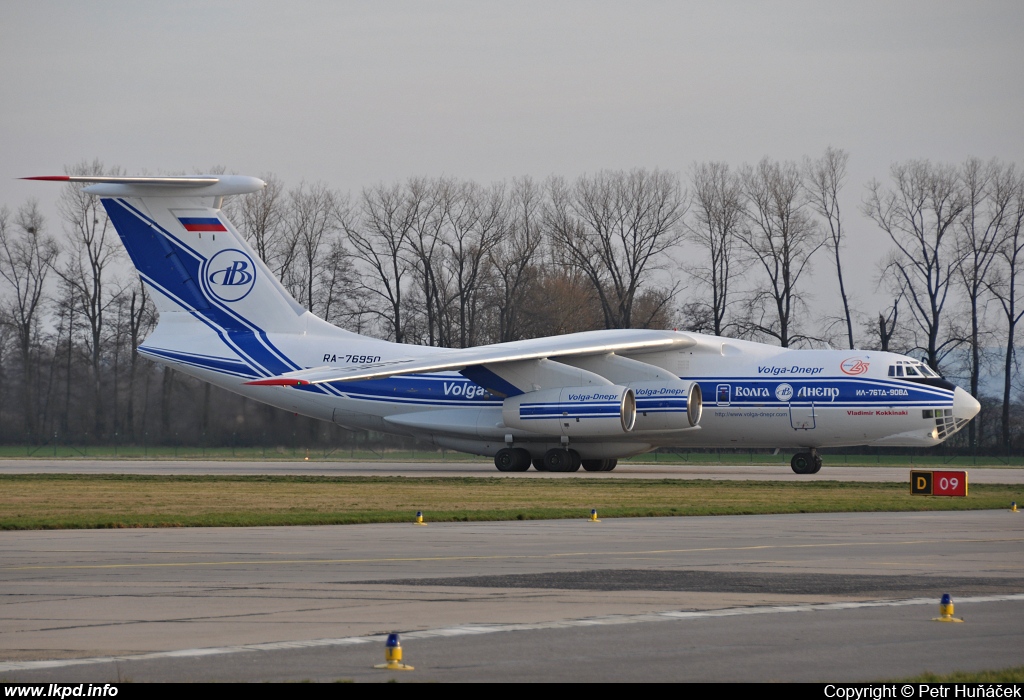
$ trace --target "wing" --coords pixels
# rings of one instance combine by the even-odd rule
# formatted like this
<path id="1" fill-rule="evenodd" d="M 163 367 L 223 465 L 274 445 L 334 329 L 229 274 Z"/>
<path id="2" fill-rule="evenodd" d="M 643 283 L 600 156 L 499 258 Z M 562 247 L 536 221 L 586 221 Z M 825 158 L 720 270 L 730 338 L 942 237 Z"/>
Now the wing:
<path id="1" fill-rule="evenodd" d="M 424 357 L 398 359 L 350 367 L 318 367 L 288 373 L 246 383 L 252 385 L 296 386 L 383 378 L 396 375 L 463 369 L 470 366 L 489 365 L 540 359 L 618 353 L 639 353 L 681 349 L 695 345 L 696 341 L 687 334 L 668 331 L 640 330 L 605 330 L 496 344 L 464 349 L 443 350 Z"/>

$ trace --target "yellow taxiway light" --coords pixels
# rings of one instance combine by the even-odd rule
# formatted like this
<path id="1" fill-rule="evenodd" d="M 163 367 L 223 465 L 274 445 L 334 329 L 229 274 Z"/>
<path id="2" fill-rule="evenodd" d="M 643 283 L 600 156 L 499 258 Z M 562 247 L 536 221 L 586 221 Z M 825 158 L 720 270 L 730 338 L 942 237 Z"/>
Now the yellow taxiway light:
<path id="1" fill-rule="evenodd" d="M 951 596 L 947 593 L 942 596 L 940 603 L 940 616 L 936 618 L 932 618 L 932 621 L 963 623 L 963 619 L 953 617 L 954 611 L 954 605 Z"/>
<path id="2" fill-rule="evenodd" d="M 392 633 L 388 635 L 385 646 L 385 659 L 386 663 L 375 665 L 375 669 L 407 671 L 415 670 L 413 667 L 402 662 L 402 649 L 400 639 L 398 634 Z"/>

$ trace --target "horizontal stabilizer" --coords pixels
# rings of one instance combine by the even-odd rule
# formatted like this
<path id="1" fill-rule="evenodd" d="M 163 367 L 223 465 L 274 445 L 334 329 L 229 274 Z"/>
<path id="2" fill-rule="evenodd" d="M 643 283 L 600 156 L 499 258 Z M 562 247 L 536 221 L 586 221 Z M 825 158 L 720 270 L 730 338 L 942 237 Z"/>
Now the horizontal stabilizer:
<path id="1" fill-rule="evenodd" d="M 260 191 L 266 185 L 263 181 L 254 177 L 233 175 L 205 175 L 182 177 L 118 177 L 96 176 L 65 176 L 26 177 L 21 179 L 70 183 L 92 183 L 84 191 L 90 194 L 101 196 L 116 197 L 144 196 L 149 197 L 172 196 L 176 197 L 199 196 L 205 197 L 244 194 Z"/>
<path id="2" fill-rule="evenodd" d="M 616 353 L 635 353 L 677 350 L 695 345 L 695 341 L 687 334 L 664 331 L 644 330 L 607 330 L 585 332 L 550 338 L 540 338 L 461 349 L 443 350 L 423 357 L 399 359 L 349 367 L 324 366 L 292 372 L 247 383 L 253 385 L 276 386 L 297 386 L 374 379 L 406 374 L 458 370 L 466 367 L 540 359 Z"/>

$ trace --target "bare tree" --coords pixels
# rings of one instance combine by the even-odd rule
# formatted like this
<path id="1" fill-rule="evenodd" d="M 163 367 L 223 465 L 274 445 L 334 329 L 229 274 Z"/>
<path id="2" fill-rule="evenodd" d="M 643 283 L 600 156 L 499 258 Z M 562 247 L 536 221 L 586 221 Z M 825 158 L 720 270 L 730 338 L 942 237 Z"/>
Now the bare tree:
<path id="1" fill-rule="evenodd" d="M 766 275 L 765 284 L 753 289 L 750 307 L 751 315 L 746 324 L 749 333 L 775 338 L 783 348 L 807 337 L 794 330 L 793 315 L 803 303 L 803 294 L 799 287 L 800 279 L 807 270 L 812 257 L 825 243 L 825 238 L 806 210 L 801 173 L 793 162 L 778 163 L 765 158 L 755 167 L 745 166 L 742 175 L 743 188 L 747 200 L 746 223 L 740 230 L 740 238 L 752 261 Z"/>
<path id="2" fill-rule="evenodd" d="M 918 160 L 894 164 L 891 169 L 892 188 L 885 188 L 877 181 L 871 182 L 863 212 L 875 221 L 890 237 L 898 250 L 892 268 L 903 282 L 912 316 L 927 340 L 918 348 L 925 352 L 928 364 L 936 371 L 947 354 L 961 342 L 955 337 L 943 338 L 943 313 L 953 279 L 961 261 L 954 241 L 954 226 L 964 210 L 966 203 L 960 176 L 956 168 Z"/>
<path id="3" fill-rule="evenodd" d="M 136 405 L 136 396 L 138 369 L 141 359 L 138 353 L 138 347 L 151 330 L 156 326 L 157 313 L 154 305 L 141 281 L 137 279 L 129 287 L 121 292 L 122 303 L 126 308 L 125 330 L 130 351 L 128 377 L 127 402 L 125 413 L 125 428 L 126 436 L 134 440 L 137 436 Z"/>
<path id="4" fill-rule="evenodd" d="M 866 317 L 861 325 L 869 339 L 867 347 L 887 352 L 903 352 L 913 347 L 913 339 L 900 324 L 900 307 L 905 295 L 901 278 L 891 271 L 891 255 L 886 263 L 879 265 L 881 271 L 880 276 L 891 293 L 892 303 L 878 312 L 876 317 Z"/>
<path id="5" fill-rule="evenodd" d="M 433 182 L 419 178 L 408 181 L 407 186 L 410 197 L 421 202 L 407 238 L 407 243 L 421 301 L 426 337 L 419 339 L 432 346 L 444 343 L 441 317 L 445 309 L 438 269 L 441 246 L 442 231 L 447 217 L 446 208 L 452 199 L 444 194 L 444 190 L 451 188 L 454 184 L 446 179 Z"/>
<path id="6" fill-rule="evenodd" d="M 80 323 L 76 315 L 78 304 L 78 299 L 73 288 L 61 278 L 52 306 L 57 313 L 56 339 L 53 364 L 61 364 L 64 377 L 64 394 L 60 420 L 58 426 L 61 433 L 67 435 L 71 432 L 72 404 L 72 391 L 73 357 L 75 349 L 75 336 L 80 330 Z"/>
<path id="7" fill-rule="evenodd" d="M 8 392 L 12 383 L 8 375 L 17 371 L 11 368 L 11 363 L 8 359 L 11 351 L 12 339 L 12 329 L 6 323 L 0 323 L 0 440 L 6 442 L 10 441 L 8 408 L 11 403 L 8 398 Z"/>
<path id="8" fill-rule="evenodd" d="M 970 158 L 962 165 L 961 174 L 966 201 L 963 213 L 956 225 L 958 256 L 962 261 L 958 269 L 970 313 L 970 329 L 968 337 L 970 348 L 970 393 L 978 397 L 981 367 L 982 337 L 982 296 L 986 293 L 992 267 L 997 258 L 1004 237 L 1003 226 L 1015 200 L 1016 175 L 1013 168 L 1005 168 L 995 160 L 984 165 L 978 158 Z M 971 421 L 968 427 L 969 445 L 975 449 L 980 441 L 978 433 L 980 421 Z"/>
<path id="9" fill-rule="evenodd" d="M 10 214 L 6 208 L 0 210 L 0 274 L 14 294 L 0 306 L 0 323 L 13 328 L 21 361 L 22 393 L 22 407 L 27 437 L 32 442 L 39 436 L 39 414 L 36 398 L 36 388 L 39 384 L 39 370 L 34 351 L 40 324 L 46 278 L 58 254 L 58 248 L 54 240 L 44 234 L 44 219 L 36 200 L 32 199 L 18 209 L 13 227 L 9 222 Z"/>
<path id="10" fill-rule="evenodd" d="M 899 298 L 897 298 L 889 308 L 879 313 L 877 321 L 877 329 L 879 341 L 879 349 L 884 352 L 891 352 L 890 345 L 896 330 L 898 319 L 898 308 Z"/>
<path id="11" fill-rule="evenodd" d="M 692 326 L 697 326 L 718 336 L 725 335 L 730 324 L 726 324 L 726 316 L 731 302 L 730 287 L 735 275 L 735 248 L 738 242 L 738 231 L 744 216 L 744 202 L 742 184 L 738 175 L 730 171 L 726 162 L 707 162 L 694 165 L 691 171 L 693 215 L 686 226 L 687 236 L 703 250 L 707 256 L 701 263 L 688 266 L 687 270 L 710 295 L 710 301 L 702 300 L 692 302 L 686 307 Z"/>
<path id="12" fill-rule="evenodd" d="M 349 329 L 355 332 L 364 332 L 363 324 L 366 316 L 366 291 L 358 281 L 359 275 L 340 237 L 332 237 L 320 273 L 318 284 L 322 316 L 327 321 Z"/>
<path id="13" fill-rule="evenodd" d="M 591 178 L 581 176 L 572 186 L 557 177 L 548 182 L 549 201 L 545 221 L 555 244 L 567 264 L 578 267 L 589 279 L 600 301 L 606 328 L 627 328 L 633 326 L 633 306 L 638 290 L 651 278 L 651 273 L 665 265 L 665 253 L 676 245 L 681 236 L 680 221 L 686 213 L 686 201 L 677 176 L 663 171 L 638 169 L 631 171 L 603 171 Z"/>
<path id="14" fill-rule="evenodd" d="M 821 158 L 814 160 L 806 159 L 804 165 L 807 196 L 812 207 L 827 223 L 829 235 L 827 243 L 833 254 L 846 326 L 848 343 L 850 350 L 855 347 L 851 312 L 843 278 L 841 257 L 842 241 L 842 219 L 839 201 L 839 193 L 843 186 L 846 177 L 849 155 L 846 151 L 828 146 Z"/>
<path id="15" fill-rule="evenodd" d="M 489 252 L 489 262 L 494 274 L 497 322 L 496 342 L 506 342 L 521 339 L 523 335 L 523 306 L 531 285 L 536 281 L 538 273 L 538 252 L 544 239 L 542 221 L 542 189 L 530 178 L 514 179 L 509 195 L 508 233 L 500 239 Z"/>
<path id="16" fill-rule="evenodd" d="M 326 258 L 324 248 L 329 247 L 331 238 L 337 233 L 338 209 L 344 206 L 337 194 L 321 183 L 308 186 L 304 183 L 289 193 L 288 217 L 285 225 L 288 239 L 294 242 L 296 263 L 287 276 L 289 286 L 293 296 L 302 301 L 308 310 L 315 314 L 322 315 L 326 300 L 320 297 L 318 283 L 322 276 Z"/>
<path id="17" fill-rule="evenodd" d="M 287 213 L 287 204 L 282 183 L 274 174 L 265 174 L 260 177 L 267 184 L 262 190 L 238 197 L 230 198 L 226 207 L 229 217 L 240 222 L 240 231 L 263 261 L 279 277 L 282 269 L 289 268 L 296 248 L 284 245 L 284 226 Z"/>
<path id="18" fill-rule="evenodd" d="M 508 226 L 503 185 L 497 185 L 485 190 L 474 183 L 464 182 L 445 189 L 443 194 L 449 199 L 444 206 L 445 222 L 441 240 L 444 253 L 440 261 L 445 270 L 445 279 L 451 282 L 454 305 L 457 309 L 457 318 L 453 312 L 451 320 L 457 323 L 458 331 L 448 330 L 448 344 L 454 344 L 457 335 L 458 347 L 469 347 L 476 344 L 476 319 L 482 284 L 483 267 L 490 253 L 505 235 Z"/>
<path id="19" fill-rule="evenodd" d="M 1012 165 L 1001 171 L 1006 183 L 1012 188 L 1012 199 L 1004 214 L 1003 225 L 1003 236 L 999 249 L 1001 267 L 986 285 L 1001 306 L 1006 323 L 1006 339 L 1004 360 L 1003 397 L 1001 423 L 1001 442 L 1004 449 L 1009 450 L 1011 445 L 1010 413 L 1012 385 L 1016 375 L 1017 361 L 1015 353 L 1015 335 L 1017 326 L 1024 315 L 1024 287 L 1018 278 L 1024 267 L 1024 233 L 1021 228 L 1024 221 L 1024 173 L 1017 173 Z"/>
<path id="20" fill-rule="evenodd" d="M 524 324 L 529 330 L 528 336 L 537 337 L 556 335 L 599 329 L 604 321 L 604 314 L 600 301 L 589 277 L 577 268 L 559 265 L 555 262 L 550 262 L 540 268 L 538 275 L 527 291 L 527 302 L 523 306 Z"/>
<path id="21" fill-rule="evenodd" d="M 116 295 L 110 269 L 122 255 L 122 249 L 116 235 L 98 198 L 83 192 L 83 187 L 72 183 L 65 187 L 60 197 L 58 205 L 64 219 L 69 240 L 63 263 L 55 269 L 77 298 L 77 306 L 89 324 L 86 341 L 89 353 L 93 393 L 94 427 L 96 438 L 101 437 L 105 431 L 105 396 L 102 385 L 102 366 L 104 314 Z M 107 169 L 97 159 L 90 163 L 82 162 L 66 170 L 70 175 L 115 176 L 121 173 L 117 168 Z"/>
<path id="22" fill-rule="evenodd" d="M 346 217 L 339 223 L 345 231 L 353 251 L 353 258 L 370 271 L 369 275 L 356 274 L 355 282 L 367 296 L 377 303 L 369 303 L 369 310 L 384 322 L 384 334 L 399 344 L 406 341 L 404 294 L 405 279 L 413 268 L 407 256 L 409 237 L 424 205 L 423 199 L 424 189 L 399 185 L 387 186 L 382 184 L 362 190 L 359 214 Z"/>

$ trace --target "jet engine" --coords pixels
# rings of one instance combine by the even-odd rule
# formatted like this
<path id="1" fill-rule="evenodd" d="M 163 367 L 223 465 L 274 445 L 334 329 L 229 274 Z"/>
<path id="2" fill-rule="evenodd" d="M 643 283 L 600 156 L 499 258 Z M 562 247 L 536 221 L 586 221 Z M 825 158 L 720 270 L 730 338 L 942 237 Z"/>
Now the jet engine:
<path id="1" fill-rule="evenodd" d="M 698 425 L 702 414 L 702 392 L 697 382 L 653 380 L 647 381 L 629 382 L 628 387 L 633 390 L 636 400 L 636 420 L 634 428 L 637 431 L 658 431 L 688 429 Z"/>
<path id="2" fill-rule="evenodd" d="M 564 387 L 530 392 L 505 399 L 502 410 L 503 421 L 506 426 L 543 434 L 574 436 L 604 436 L 628 433 L 632 430 L 637 416 L 636 401 L 633 390 L 625 386 L 605 385 L 593 387 Z"/>

